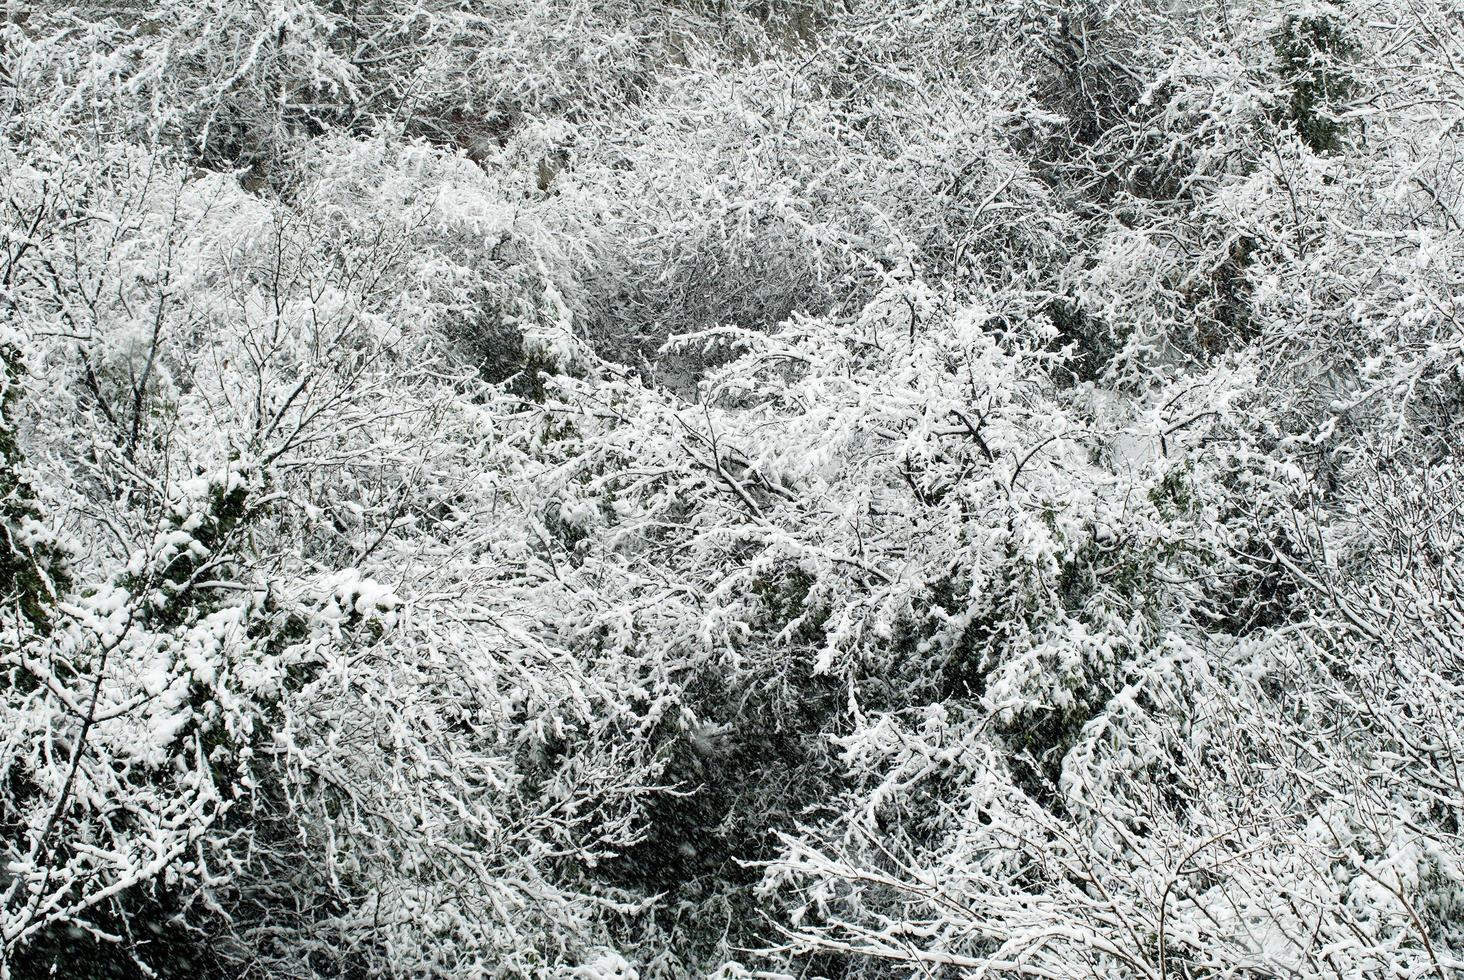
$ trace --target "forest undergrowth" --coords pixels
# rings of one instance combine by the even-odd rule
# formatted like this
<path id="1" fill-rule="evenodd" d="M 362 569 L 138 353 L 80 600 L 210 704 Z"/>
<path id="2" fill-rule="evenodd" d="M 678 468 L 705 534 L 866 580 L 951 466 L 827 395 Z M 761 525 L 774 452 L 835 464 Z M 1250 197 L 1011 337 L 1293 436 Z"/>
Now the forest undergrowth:
<path id="1" fill-rule="evenodd" d="M 168 0 L 67 5 L 42 0 L 0 13 L 0 979 L 533 977 L 548 980 L 979 978 L 1455 980 L 1464 976 L 1464 500 L 1464 9 L 1451 0 Z"/>

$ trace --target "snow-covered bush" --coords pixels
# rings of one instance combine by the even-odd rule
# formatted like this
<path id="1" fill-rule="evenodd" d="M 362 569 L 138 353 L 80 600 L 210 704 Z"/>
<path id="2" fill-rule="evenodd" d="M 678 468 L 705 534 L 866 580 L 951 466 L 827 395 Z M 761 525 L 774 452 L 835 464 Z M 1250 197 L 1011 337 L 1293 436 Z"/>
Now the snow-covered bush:
<path id="1" fill-rule="evenodd" d="M 1458 12 L 1437 3 L 731 2 L 180 1 L 6 11 L 0 34 L 0 976 L 883 977 L 1450 977 L 1463 972 L 1458 420 L 1463 405 Z"/>

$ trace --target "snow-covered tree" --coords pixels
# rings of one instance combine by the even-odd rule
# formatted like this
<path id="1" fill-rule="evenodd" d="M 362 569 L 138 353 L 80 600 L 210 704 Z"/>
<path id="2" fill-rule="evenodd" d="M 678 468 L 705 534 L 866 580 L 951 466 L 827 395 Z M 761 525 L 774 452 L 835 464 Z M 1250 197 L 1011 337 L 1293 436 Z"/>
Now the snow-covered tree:
<path id="1" fill-rule="evenodd" d="M 0 976 L 417 977 L 1451 977 L 1464 974 L 1464 885 L 1457 426 L 1464 401 L 1459 11 L 1436 0 L 1238 2 L 461 0 L 174 0 L 5 9 L 0 30 Z"/>

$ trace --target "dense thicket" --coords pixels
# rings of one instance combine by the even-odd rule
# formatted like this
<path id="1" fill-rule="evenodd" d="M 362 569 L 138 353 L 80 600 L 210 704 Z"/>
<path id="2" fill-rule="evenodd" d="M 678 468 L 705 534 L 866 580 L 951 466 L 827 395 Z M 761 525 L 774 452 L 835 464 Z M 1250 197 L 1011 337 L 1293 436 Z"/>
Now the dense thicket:
<path id="1" fill-rule="evenodd" d="M 1194 4 L 1183 0 L 172 0 L 6 9 L 0 33 L 0 977 L 791 977 L 1438 978 L 1464 977 L 1464 482 L 1456 433 L 1464 412 L 1464 11 L 1446 0 Z"/>

